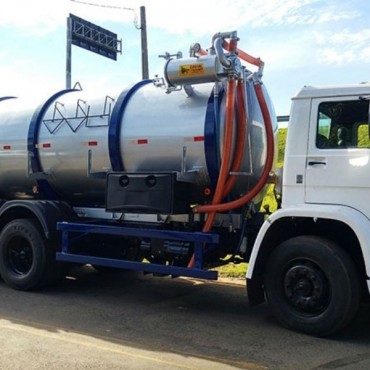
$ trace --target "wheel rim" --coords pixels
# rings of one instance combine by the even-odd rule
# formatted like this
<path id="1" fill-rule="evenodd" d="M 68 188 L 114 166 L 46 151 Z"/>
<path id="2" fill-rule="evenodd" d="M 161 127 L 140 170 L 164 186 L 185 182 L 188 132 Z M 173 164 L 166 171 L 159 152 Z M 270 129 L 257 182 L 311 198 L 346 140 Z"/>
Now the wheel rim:
<path id="1" fill-rule="evenodd" d="M 27 274 L 30 270 L 32 266 L 33 260 L 33 255 L 32 248 L 29 242 L 25 238 L 21 237 L 15 237 L 10 240 L 9 245 L 7 249 L 7 253 L 8 265 L 12 272 L 18 275 L 23 275 Z"/>
<path id="2" fill-rule="evenodd" d="M 287 268 L 284 277 L 284 290 L 285 296 L 288 302 L 297 312 L 309 315 L 316 315 L 325 310 L 329 304 L 330 300 L 330 289 L 328 281 L 324 273 L 319 266 L 310 261 L 300 260 L 302 261 L 296 261 Z"/>

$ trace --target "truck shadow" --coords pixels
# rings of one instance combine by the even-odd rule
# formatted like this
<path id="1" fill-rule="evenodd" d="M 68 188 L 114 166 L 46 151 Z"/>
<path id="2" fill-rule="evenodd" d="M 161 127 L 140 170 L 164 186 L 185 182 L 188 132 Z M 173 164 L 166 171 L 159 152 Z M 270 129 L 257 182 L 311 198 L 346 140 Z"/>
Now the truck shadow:
<path id="1" fill-rule="evenodd" d="M 0 307 L 0 318 L 54 332 L 61 331 L 80 333 L 115 343 L 127 343 L 136 348 L 154 351 L 163 351 L 201 358 L 211 358 L 215 361 L 241 368 L 247 364 L 256 363 L 273 368 L 279 368 L 287 360 L 283 358 L 287 348 L 294 348 L 296 352 L 309 358 L 311 349 L 318 346 L 328 353 L 338 353 L 350 343 L 358 345 L 365 350 L 370 343 L 370 338 L 368 334 L 370 330 L 369 305 L 362 306 L 359 314 L 351 325 L 341 333 L 330 339 L 320 339 L 289 331 L 281 327 L 271 315 L 266 304 L 253 308 L 248 306 L 244 285 L 200 281 L 191 279 L 147 276 L 137 272 L 99 273 L 90 266 L 72 270 L 68 277 L 58 286 L 37 292 L 20 292 L 9 289 L 2 281 L 0 291 L 4 299 Z M 312 358 L 312 363 L 306 363 L 307 369 L 318 365 L 318 358 Z"/>

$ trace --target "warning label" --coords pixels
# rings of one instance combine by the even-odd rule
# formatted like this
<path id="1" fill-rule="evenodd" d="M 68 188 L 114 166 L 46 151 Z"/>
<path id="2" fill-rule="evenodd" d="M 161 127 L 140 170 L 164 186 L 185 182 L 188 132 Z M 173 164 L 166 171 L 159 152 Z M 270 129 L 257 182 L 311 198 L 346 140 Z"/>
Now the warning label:
<path id="1" fill-rule="evenodd" d="M 188 76 L 201 75 L 205 74 L 204 65 L 203 63 L 196 63 L 198 64 L 193 64 L 183 65 L 179 66 L 179 76 Z"/>

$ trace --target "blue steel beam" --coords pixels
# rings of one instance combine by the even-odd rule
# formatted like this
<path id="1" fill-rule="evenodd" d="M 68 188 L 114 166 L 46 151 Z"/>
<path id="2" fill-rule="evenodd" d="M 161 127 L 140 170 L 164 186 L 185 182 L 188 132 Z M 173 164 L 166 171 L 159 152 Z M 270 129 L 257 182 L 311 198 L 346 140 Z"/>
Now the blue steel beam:
<path id="1" fill-rule="evenodd" d="M 216 271 L 202 270 L 204 249 L 203 244 L 217 244 L 219 241 L 219 235 L 210 233 L 196 232 L 184 232 L 168 230 L 147 229 L 93 224 L 58 222 L 57 229 L 62 232 L 62 251 L 55 254 L 58 261 L 96 265 L 142 271 L 144 272 L 155 273 L 177 276 L 183 276 L 206 279 L 216 280 L 218 275 Z M 69 243 L 70 241 L 69 232 L 80 233 L 85 235 L 90 234 L 115 235 L 134 237 L 148 238 L 187 242 L 194 242 L 195 262 L 194 268 L 190 268 L 166 265 L 108 258 L 74 254 L 69 252 Z"/>
<path id="2" fill-rule="evenodd" d="M 56 253 L 56 259 L 59 261 L 69 262 L 81 264 L 89 264 L 93 265 L 104 266 L 121 269 L 144 271 L 143 272 L 171 275 L 175 277 L 179 276 L 183 276 L 203 279 L 212 280 L 217 280 L 218 275 L 217 271 L 211 271 L 194 268 L 190 269 L 185 267 L 181 267 L 148 263 L 114 259 L 89 256 L 64 253 Z"/>

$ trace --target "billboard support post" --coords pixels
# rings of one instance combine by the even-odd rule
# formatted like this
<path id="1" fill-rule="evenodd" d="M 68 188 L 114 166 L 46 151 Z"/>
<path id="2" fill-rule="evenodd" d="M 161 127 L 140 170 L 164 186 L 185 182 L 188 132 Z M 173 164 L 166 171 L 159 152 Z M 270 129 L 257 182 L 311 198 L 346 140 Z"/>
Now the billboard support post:
<path id="1" fill-rule="evenodd" d="M 122 40 L 118 40 L 117 34 L 96 25 L 83 19 L 70 14 L 67 20 L 67 35 L 66 70 L 66 88 L 71 88 L 71 58 L 72 50 L 71 46 L 75 45 L 113 60 L 117 60 L 117 53 L 122 53 Z"/>
<path id="2" fill-rule="evenodd" d="M 66 55 L 66 88 L 69 89 L 71 88 L 71 68 L 72 48 L 72 24 L 71 26 L 72 21 L 70 17 L 68 17 L 67 20 L 67 34 Z"/>

